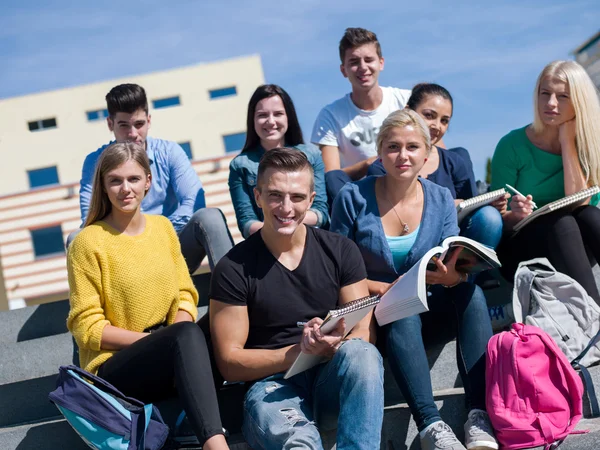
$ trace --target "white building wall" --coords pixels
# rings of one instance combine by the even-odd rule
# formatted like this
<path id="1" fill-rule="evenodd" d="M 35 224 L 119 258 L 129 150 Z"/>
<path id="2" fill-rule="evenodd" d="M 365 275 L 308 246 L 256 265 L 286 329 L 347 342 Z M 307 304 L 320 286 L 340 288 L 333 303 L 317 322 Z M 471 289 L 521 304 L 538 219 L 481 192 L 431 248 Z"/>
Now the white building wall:
<path id="1" fill-rule="evenodd" d="M 90 111 L 106 109 L 105 96 L 112 87 L 124 83 L 138 83 L 146 89 L 152 117 L 150 135 L 178 142 L 190 142 L 194 159 L 225 155 L 222 135 L 244 132 L 248 100 L 256 87 L 265 82 L 259 55 L 179 68 L 166 71 L 111 80 L 88 85 L 0 100 L 0 150 L 3 156 L 3 163 L 0 169 L 0 196 L 29 190 L 27 170 L 57 165 L 60 184 L 67 184 L 79 181 L 83 161 L 86 155 L 111 140 L 112 136 L 107 127 L 106 120 L 88 121 L 86 113 Z M 56 118 L 58 128 L 31 132 L 28 127 L 28 122 L 47 118 Z M 152 110 L 152 100 L 179 95 L 181 106 Z M 236 86 L 237 95 L 210 100 L 208 90 Z"/>

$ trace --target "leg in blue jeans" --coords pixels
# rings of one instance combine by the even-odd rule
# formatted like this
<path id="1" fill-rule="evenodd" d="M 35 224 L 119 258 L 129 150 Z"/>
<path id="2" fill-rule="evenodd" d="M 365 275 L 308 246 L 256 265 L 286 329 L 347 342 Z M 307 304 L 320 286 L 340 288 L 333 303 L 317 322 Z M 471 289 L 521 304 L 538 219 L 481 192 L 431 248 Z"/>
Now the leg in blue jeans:
<path id="1" fill-rule="evenodd" d="M 466 394 L 468 409 L 478 408 L 485 410 L 485 354 L 487 343 L 492 334 L 491 326 L 485 298 L 480 288 L 472 283 L 462 283 L 455 287 L 448 289 L 438 286 L 431 287 L 432 294 L 428 299 L 430 311 L 446 311 L 451 304 L 458 318 L 457 349 L 457 363 Z M 419 316 L 411 316 L 386 326 L 388 359 L 396 381 L 408 403 L 419 431 L 441 418 L 434 402 L 428 363 L 423 343 L 421 320 Z"/>
<path id="2" fill-rule="evenodd" d="M 378 449 L 380 445 L 384 403 L 382 358 L 377 349 L 371 344 L 357 338 L 344 343 L 330 362 L 321 367 L 314 386 L 314 412 L 318 425 L 325 430 L 337 429 L 336 449 L 341 450 L 355 449 L 364 450 Z"/>
<path id="3" fill-rule="evenodd" d="M 460 235 L 472 239 L 485 245 L 490 248 L 495 249 L 498 245 L 502 236 L 503 225 L 501 213 L 493 206 L 487 205 L 478 209 L 462 220 L 460 224 Z"/>
<path id="4" fill-rule="evenodd" d="M 353 181 L 343 170 L 333 170 L 325 173 L 325 181 L 328 201 L 329 209 L 331 210 L 334 200 L 338 193 L 346 183 Z"/>
<path id="5" fill-rule="evenodd" d="M 226 223 L 226 220 L 222 212 L 217 208 L 202 208 L 194 213 L 187 224 L 179 233 L 179 238 L 181 245 L 181 250 L 184 257 L 190 273 L 193 273 L 200 265 L 205 256 L 208 255 L 211 272 L 219 260 L 223 256 L 233 247 L 233 240 Z"/>
<path id="6" fill-rule="evenodd" d="M 243 433 L 250 446 L 255 449 L 323 449 L 318 427 L 325 430 L 337 428 L 337 448 L 341 450 L 379 448 L 383 413 L 383 370 L 381 357 L 375 347 L 361 340 L 352 340 L 343 344 L 331 361 L 297 375 L 287 380 L 282 379 L 283 374 L 277 374 L 255 383 L 249 390 L 245 398 Z"/>

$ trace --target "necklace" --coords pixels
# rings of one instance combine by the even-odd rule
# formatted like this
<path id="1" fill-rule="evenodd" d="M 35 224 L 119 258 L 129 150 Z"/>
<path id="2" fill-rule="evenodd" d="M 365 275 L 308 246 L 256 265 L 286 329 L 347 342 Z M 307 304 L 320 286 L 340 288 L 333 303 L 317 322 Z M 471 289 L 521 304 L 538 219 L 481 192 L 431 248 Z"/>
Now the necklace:
<path id="1" fill-rule="evenodd" d="M 409 234 L 410 229 L 407 223 L 402 220 L 396 209 L 395 205 L 391 202 L 387 196 L 387 192 L 385 188 L 385 182 L 382 187 L 384 192 L 384 198 L 389 204 L 394 212 L 400 223 L 402 227 L 403 233 L 407 234 L 408 232 Z M 418 201 L 418 187 L 416 190 L 416 201 Z"/>

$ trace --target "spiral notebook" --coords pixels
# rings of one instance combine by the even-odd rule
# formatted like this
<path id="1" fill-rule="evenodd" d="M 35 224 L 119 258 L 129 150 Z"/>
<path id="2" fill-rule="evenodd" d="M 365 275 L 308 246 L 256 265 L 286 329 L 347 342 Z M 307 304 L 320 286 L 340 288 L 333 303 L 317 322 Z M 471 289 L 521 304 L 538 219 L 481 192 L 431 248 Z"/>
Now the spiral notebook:
<path id="1" fill-rule="evenodd" d="M 370 296 L 355 300 L 347 304 L 343 307 L 329 312 L 320 327 L 323 333 L 327 334 L 334 330 L 340 320 L 344 317 L 346 324 L 346 335 L 379 303 L 379 296 Z M 293 376 L 328 360 L 328 358 L 312 354 L 300 353 L 295 361 L 285 374 L 284 379 L 287 379 Z"/>
<path id="2" fill-rule="evenodd" d="M 463 201 L 457 205 L 457 214 L 459 223 L 471 212 L 496 200 L 501 198 L 505 196 L 507 191 L 503 188 L 479 195 Z"/>
<path id="3" fill-rule="evenodd" d="M 560 209 L 586 199 L 600 192 L 600 186 L 594 186 L 547 204 L 544 206 L 538 209 L 528 216 L 517 223 L 512 230 L 516 233 L 528 224 L 540 216 Z"/>

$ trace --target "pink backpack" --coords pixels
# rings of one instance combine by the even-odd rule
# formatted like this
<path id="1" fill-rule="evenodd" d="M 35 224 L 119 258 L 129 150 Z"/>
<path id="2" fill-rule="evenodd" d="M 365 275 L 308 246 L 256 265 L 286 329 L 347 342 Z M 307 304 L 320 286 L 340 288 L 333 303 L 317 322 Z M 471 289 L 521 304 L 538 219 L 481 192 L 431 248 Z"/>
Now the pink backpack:
<path id="1" fill-rule="evenodd" d="M 502 449 L 519 449 L 544 445 L 548 449 L 550 444 L 555 443 L 554 448 L 567 436 L 571 433 L 582 416 L 583 383 L 553 339 L 542 330 L 534 326 L 517 323 L 512 325 L 512 330 L 495 335 L 488 341 L 486 368 L 486 406 L 492 424 Z"/>

